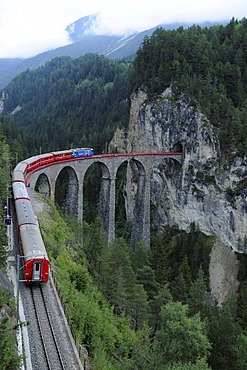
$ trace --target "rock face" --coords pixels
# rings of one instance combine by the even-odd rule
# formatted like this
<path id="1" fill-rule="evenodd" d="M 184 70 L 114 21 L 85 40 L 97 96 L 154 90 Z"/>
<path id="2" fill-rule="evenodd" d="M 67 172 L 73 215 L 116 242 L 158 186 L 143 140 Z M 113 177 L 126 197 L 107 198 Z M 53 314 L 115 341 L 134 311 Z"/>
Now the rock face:
<path id="1" fill-rule="evenodd" d="M 211 290 L 219 305 L 223 303 L 229 294 L 233 294 L 237 290 L 238 286 L 237 276 L 238 270 L 238 262 L 234 256 L 231 250 L 227 248 L 223 243 L 218 240 L 214 243 L 212 250 L 209 269 L 210 283 Z"/>
<path id="2" fill-rule="evenodd" d="M 182 230 L 189 231 L 192 223 L 201 231 L 208 235 L 215 235 L 220 243 L 224 244 L 231 252 L 233 266 L 237 265 L 233 251 L 244 252 L 247 247 L 246 229 L 247 223 L 247 191 L 245 187 L 245 178 L 247 183 L 245 159 L 236 157 L 231 163 L 222 163 L 219 140 L 207 118 L 182 95 L 178 98 L 174 96 L 171 89 L 167 89 L 156 101 L 148 102 L 145 91 L 138 91 L 132 98 L 129 127 L 127 131 L 117 130 L 109 148 L 121 152 L 150 151 L 181 151 L 185 154 L 182 167 L 175 166 L 174 163 L 168 162 L 154 169 L 151 181 L 151 200 L 155 207 L 155 211 L 153 215 L 153 222 L 161 230 L 163 225 L 175 226 Z M 218 269 L 224 268 L 224 258 L 218 263 Z M 237 278 L 235 268 L 234 279 Z"/>
<path id="3" fill-rule="evenodd" d="M 127 132 L 118 129 L 110 145 L 110 149 L 121 152 L 150 151 L 181 151 L 185 154 L 182 167 L 178 168 L 169 162 L 154 169 L 151 181 L 152 197 L 152 202 L 156 207 L 154 218 L 155 225 L 162 229 L 162 225 L 176 226 L 182 230 L 189 231 L 191 223 L 207 235 L 216 235 L 222 242 L 235 251 L 244 252 L 247 247 L 246 238 L 247 214 L 247 191 L 244 187 L 245 178 L 247 183 L 245 159 L 236 157 L 231 163 L 222 163 L 219 140 L 207 118 L 188 102 L 183 96 L 178 99 L 173 95 L 171 89 L 167 89 L 162 96 L 152 102 L 147 102 L 146 92 L 140 91 L 132 97 L 132 101 L 129 126 Z"/>

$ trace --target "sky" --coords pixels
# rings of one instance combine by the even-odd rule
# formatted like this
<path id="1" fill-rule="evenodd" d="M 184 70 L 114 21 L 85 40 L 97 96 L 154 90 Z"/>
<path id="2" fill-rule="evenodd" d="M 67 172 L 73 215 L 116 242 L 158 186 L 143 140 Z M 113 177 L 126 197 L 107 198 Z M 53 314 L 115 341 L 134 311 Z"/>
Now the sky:
<path id="1" fill-rule="evenodd" d="M 247 0 L 124 0 L 120 1 L 114 0 L 0 0 L 0 58 L 12 58 L 16 57 L 27 58 L 69 43 L 66 27 L 78 19 L 91 14 L 98 13 L 96 33 L 123 34 L 138 32 L 148 29 L 160 24 L 178 22 L 199 23 L 205 21 L 230 21 L 232 17 L 239 20 L 247 16 Z"/>

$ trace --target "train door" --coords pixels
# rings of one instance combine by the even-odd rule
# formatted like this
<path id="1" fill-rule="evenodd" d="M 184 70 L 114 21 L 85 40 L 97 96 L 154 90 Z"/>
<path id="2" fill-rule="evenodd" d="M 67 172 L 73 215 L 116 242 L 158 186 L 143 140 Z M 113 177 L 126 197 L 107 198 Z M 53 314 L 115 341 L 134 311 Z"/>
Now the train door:
<path id="1" fill-rule="evenodd" d="M 32 280 L 35 281 L 40 281 L 41 279 L 41 270 L 42 264 L 40 262 L 37 262 L 33 263 L 33 273 Z"/>

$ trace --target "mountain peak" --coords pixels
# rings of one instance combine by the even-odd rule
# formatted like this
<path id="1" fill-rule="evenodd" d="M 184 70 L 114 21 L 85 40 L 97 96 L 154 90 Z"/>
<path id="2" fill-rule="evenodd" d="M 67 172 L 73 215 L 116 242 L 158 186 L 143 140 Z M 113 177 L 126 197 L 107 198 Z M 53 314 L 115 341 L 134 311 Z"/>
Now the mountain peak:
<path id="1" fill-rule="evenodd" d="M 81 18 L 70 24 L 66 27 L 66 30 L 69 36 L 70 41 L 72 42 L 76 42 L 81 40 L 84 36 L 88 36 L 90 34 L 95 34 L 95 32 L 94 31 L 98 14 L 99 13 L 95 13 Z"/>

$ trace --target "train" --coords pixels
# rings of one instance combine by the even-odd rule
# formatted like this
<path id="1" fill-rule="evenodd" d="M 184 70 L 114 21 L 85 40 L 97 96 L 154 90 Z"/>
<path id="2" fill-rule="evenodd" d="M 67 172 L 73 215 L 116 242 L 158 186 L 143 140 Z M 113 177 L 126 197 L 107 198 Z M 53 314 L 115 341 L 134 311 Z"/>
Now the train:
<path id="1" fill-rule="evenodd" d="M 74 149 L 70 150 L 72 151 L 72 157 L 74 158 L 78 158 L 83 157 L 92 156 L 94 155 L 94 151 L 93 148 L 77 148 L 79 149 Z"/>
<path id="2" fill-rule="evenodd" d="M 17 164 L 12 173 L 12 186 L 13 196 L 17 218 L 19 241 L 22 253 L 21 260 L 23 260 L 23 281 L 27 284 L 39 283 L 39 284 L 48 282 L 49 276 L 50 262 L 48 256 L 41 233 L 37 218 L 34 213 L 27 188 L 29 179 L 33 172 L 45 167 L 59 162 L 60 161 L 64 162 L 95 155 L 92 148 L 78 148 L 63 151 L 48 153 L 32 157 Z"/>
<path id="3" fill-rule="evenodd" d="M 21 258 L 21 262 L 23 262 L 23 281 L 28 284 L 33 283 L 48 283 L 50 262 L 46 250 L 41 234 L 38 222 L 33 210 L 24 179 L 23 173 L 19 171 L 19 167 L 17 164 L 17 169 L 13 170 L 12 183 L 13 197 L 15 205 L 17 219 L 19 240 L 22 255 Z"/>
<path id="4" fill-rule="evenodd" d="M 28 284 L 37 283 L 47 283 L 49 278 L 49 273 L 50 263 L 41 234 L 38 222 L 33 210 L 27 189 L 31 177 L 34 172 L 61 162 L 68 162 L 93 157 L 97 160 L 103 158 L 111 158 L 117 156 L 129 156 L 129 153 L 115 154 L 103 154 L 95 155 L 93 148 L 78 148 L 37 155 L 22 161 L 17 164 L 12 173 L 12 187 L 17 219 L 19 237 L 22 253 L 23 260 L 24 282 Z M 161 152 L 147 153 L 139 152 L 130 154 L 133 156 L 146 155 L 157 155 L 164 154 L 181 155 L 183 152 Z"/>

